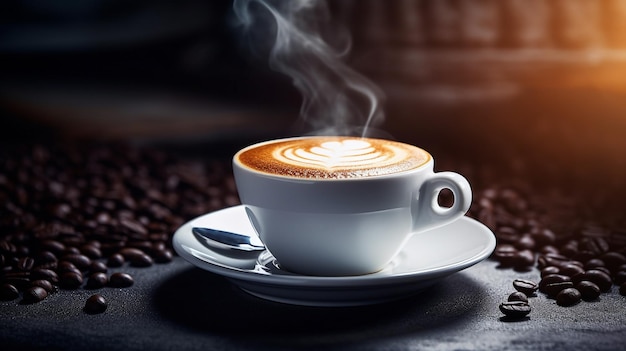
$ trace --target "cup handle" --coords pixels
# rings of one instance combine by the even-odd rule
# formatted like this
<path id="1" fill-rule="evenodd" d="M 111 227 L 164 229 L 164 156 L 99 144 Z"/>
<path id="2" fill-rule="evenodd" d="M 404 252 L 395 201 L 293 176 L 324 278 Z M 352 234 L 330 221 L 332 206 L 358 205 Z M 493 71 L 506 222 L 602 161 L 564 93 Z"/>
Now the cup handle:
<path id="1" fill-rule="evenodd" d="M 413 230 L 414 232 L 427 230 L 447 224 L 464 215 L 469 209 L 472 199 L 472 194 L 469 182 L 462 175 L 452 172 L 438 172 L 432 174 L 422 185 L 413 198 L 412 208 L 413 218 Z M 448 208 L 439 205 L 438 198 L 440 191 L 447 188 L 452 191 L 454 198 L 454 202 L 452 206 Z"/>

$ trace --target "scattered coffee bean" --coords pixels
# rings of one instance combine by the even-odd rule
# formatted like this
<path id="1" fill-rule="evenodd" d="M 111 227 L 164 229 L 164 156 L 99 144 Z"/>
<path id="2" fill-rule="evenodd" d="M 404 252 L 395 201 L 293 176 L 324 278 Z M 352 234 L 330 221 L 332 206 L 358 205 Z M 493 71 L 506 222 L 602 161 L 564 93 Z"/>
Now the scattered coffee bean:
<path id="1" fill-rule="evenodd" d="M 574 287 L 574 283 L 570 281 L 566 281 L 562 282 L 558 282 L 552 283 L 547 284 L 544 290 L 548 297 L 553 298 L 554 298 L 563 290 Z"/>
<path id="2" fill-rule="evenodd" d="M 131 266 L 136 267 L 147 267 L 152 266 L 154 262 L 151 257 L 146 254 L 142 254 L 134 256 L 133 256 L 129 259 L 130 263 Z"/>
<path id="3" fill-rule="evenodd" d="M 134 284 L 134 280 L 130 274 L 117 272 L 112 274 L 109 278 L 109 286 L 117 288 L 124 288 L 132 286 Z"/>
<path id="4" fill-rule="evenodd" d="M 125 259 L 129 261 L 135 257 L 145 255 L 145 252 L 137 248 L 131 247 L 127 247 L 122 249 L 118 252 L 118 253 L 122 255 Z"/>
<path id="5" fill-rule="evenodd" d="M 556 301 L 559 306 L 571 306 L 577 304 L 581 299 L 581 293 L 577 289 L 573 288 L 567 288 L 560 291 L 556 296 Z"/>
<path id="6" fill-rule="evenodd" d="M 61 274 L 68 272 L 75 272 L 79 274 L 82 274 L 81 270 L 80 270 L 72 263 L 68 261 L 60 261 L 57 265 L 56 273 Z"/>
<path id="7" fill-rule="evenodd" d="M 54 287 L 49 281 L 45 280 L 36 280 L 31 282 L 31 286 L 38 286 L 44 289 L 49 293 L 52 293 L 55 289 Z"/>
<path id="8" fill-rule="evenodd" d="M 23 303 L 27 304 L 40 302 L 48 296 L 48 292 L 43 288 L 38 286 L 34 286 L 25 290 L 23 294 Z"/>
<path id="9" fill-rule="evenodd" d="M 535 255 L 530 249 L 524 249 L 517 252 L 514 259 L 514 264 L 513 262 L 514 268 L 518 271 L 527 271 L 531 269 L 534 265 L 535 261 Z"/>
<path id="10" fill-rule="evenodd" d="M 89 268 L 89 272 L 94 273 L 106 273 L 108 270 L 107 266 L 103 262 L 97 261 L 92 261 L 92 262 Z"/>
<path id="11" fill-rule="evenodd" d="M 44 268 L 46 268 L 42 266 L 51 266 L 51 264 L 56 263 L 58 260 L 56 256 L 53 252 L 47 251 L 42 251 L 37 255 L 35 259 L 36 265 L 37 265 Z"/>
<path id="12" fill-rule="evenodd" d="M 82 284 L 83 283 L 83 279 L 82 274 L 76 272 L 70 271 L 72 272 L 66 272 L 61 275 L 59 283 L 62 288 L 72 290 L 70 289 L 75 289 L 79 288 Z"/>
<path id="13" fill-rule="evenodd" d="M 601 293 L 600 289 L 595 283 L 588 281 L 583 280 L 576 285 L 576 289 L 581 293 L 581 298 L 586 301 L 592 301 L 598 299 Z"/>
<path id="14" fill-rule="evenodd" d="M 118 253 L 110 256 L 109 257 L 107 261 L 107 266 L 110 267 L 121 267 L 124 263 L 125 262 L 124 258 L 125 257 Z"/>
<path id="15" fill-rule="evenodd" d="M 33 267 L 35 263 L 34 259 L 30 257 L 23 257 L 18 260 L 16 267 L 18 270 L 25 271 L 30 271 Z"/>
<path id="16" fill-rule="evenodd" d="M 541 278 L 543 278 L 548 275 L 553 274 L 557 274 L 561 271 L 560 270 L 558 267 L 554 266 L 547 266 L 541 270 Z"/>
<path id="17" fill-rule="evenodd" d="M 168 263 L 172 261 L 174 256 L 173 255 L 172 251 L 168 249 L 163 249 L 161 250 L 155 251 L 153 254 L 154 261 L 157 263 Z"/>
<path id="18" fill-rule="evenodd" d="M 56 272 L 52 270 L 48 269 L 40 268 L 35 268 L 35 269 L 31 271 L 30 278 L 36 280 L 37 280 L 41 279 L 50 281 L 53 284 L 58 284 L 59 282 L 59 278 Z"/>
<path id="19" fill-rule="evenodd" d="M 518 291 L 509 295 L 507 301 L 511 302 L 514 301 L 528 302 L 528 300 L 527 295 L 522 292 Z"/>
<path id="20" fill-rule="evenodd" d="M 604 262 L 605 262 L 607 268 L 612 271 L 617 271 L 621 265 L 626 264 L 626 257 L 625 255 L 618 252 L 608 252 L 599 257 Z"/>
<path id="21" fill-rule="evenodd" d="M 515 279 L 513 282 L 513 287 L 518 291 L 523 293 L 527 296 L 532 296 L 538 289 L 538 285 L 534 282 L 529 280 L 521 279 Z"/>
<path id="22" fill-rule="evenodd" d="M 594 283 L 599 287 L 602 292 L 606 292 L 610 289 L 612 285 L 612 281 L 610 276 L 604 272 L 600 270 L 596 269 L 591 269 L 593 270 L 588 270 L 583 274 L 579 276 L 578 280 L 580 281 L 585 280 L 590 281 Z"/>
<path id="23" fill-rule="evenodd" d="M 578 274 L 582 274 L 585 270 L 579 266 L 574 264 L 567 264 L 561 268 L 559 274 L 562 274 L 570 277 L 570 278 Z"/>
<path id="24" fill-rule="evenodd" d="M 601 259 L 593 258 L 585 262 L 584 269 L 586 270 L 590 270 L 599 267 L 605 267 L 605 263 Z"/>
<path id="25" fill-rule="evenodd" d="M 551 274 L 542 278 L 539 284 L 539 291 L 546 293 L 546 286 L 550 284 L 555 283 L 566 282 L 571 281 L 571 278 L 565 275 L 557 274 Z"/>
<path id="26" fill-rule="evenodd" d="M 97 273 L 92 273 L 89 277 L 86 284 L 86 288 L 89 289 L 98 289 L 102 288 L 106 286 L 108 282 L 108 278 L 106 274 L 102 272 L 95 272 Z"/>
<path id="27" fill-rule="evenodd" d="M 85 256 L 91 259 L 98 259 L 102 257 L 102 253 L 101 251 L 96 245 L 92 244 L 86 244 L 88 245 L 84 245 L 80 248 L 80 252 Z"/>
<path id="28" fill-rule="evenodd" d="M 5 283 L 0 286 L 0 300 L 13 300 L 19 297 L 19 291 L 14 285 L 6 283 Z"/>
<path id="29" fill-rule="evenodd" d="M 508 301 L 510 302 L 505 302 L 499 305 L 500 311 L 508 317 L 517 319 L 522 318 L 528 315 L 531 311 L 531 307 L 527 302 L 519 301 Z"/>
<path id="30" fill-rule="evenodd" d="M 87 256 L 80 254 L 70 254 L 62 257 L 61 260 L 70 262 L 76 266 L 80 271 L 87 271 L 91 263 L 91 260 Z"/>
<path id="31" fill-rule="evenodd" d="M 620 286 L 619 291 L 620 294 L 626 296 L 626 283 L 622 283 Z"/>
<path id="32" fill-rule="evenodd" d="M 89 314 L 96 314 L 103 313 L 107 309 L 108 305 L 106 299 L 102 296 L 98 294 L 94 294 L 87 299 L 84 307 L 84 311 Z"/>

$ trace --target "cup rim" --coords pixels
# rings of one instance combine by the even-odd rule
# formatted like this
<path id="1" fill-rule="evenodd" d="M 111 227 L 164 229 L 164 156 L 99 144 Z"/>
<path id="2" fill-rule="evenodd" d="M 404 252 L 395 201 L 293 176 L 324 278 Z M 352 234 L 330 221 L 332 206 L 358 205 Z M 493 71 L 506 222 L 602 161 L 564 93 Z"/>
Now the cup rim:
<path id="1" fill-rule="evenodd" d="M 345 135 L 314 136 L 303 136 L 280 138 L 267 140 L 255 143 L 242 148 L 234 154 L 232 161 L 233 165 L 243 170 L 259 176 L 273 179 L 277 179 L 293 181 L 312 182 L 352 182 L 372 180 L 377 179 L 377 180 L 389 178 L 394 178 L 411 174 L 422 171 L 430 164 L 434 162 L 433 156 L 426 150 L 417 146 L 399 141 L 379 138 L 362 137 Z M 320 138 L 324 137 L 335 138 L 360 138 L 374 140 L 384 140 L 407 145 L 418 149 L 425 153 L 427 157 L 426 161 L 421 164 L 417 167 L 402 171 L 386 174 L 360 177 L 342 178 L 308 178 L 285 175 L 263 172 L 245 165 L 239 160 L 239 156 L 246 151 L 253 148 L 264 145 L 280 142 L 303 139 Z"/>

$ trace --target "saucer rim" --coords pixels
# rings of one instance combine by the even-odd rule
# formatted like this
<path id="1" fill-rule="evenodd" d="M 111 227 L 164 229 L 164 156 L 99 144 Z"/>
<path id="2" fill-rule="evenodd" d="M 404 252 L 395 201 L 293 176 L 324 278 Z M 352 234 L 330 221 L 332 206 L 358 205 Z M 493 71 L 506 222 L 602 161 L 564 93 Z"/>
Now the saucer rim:
<path id="1" fill-rule="evenodd" d="M 466 216 L 461 217 L 455 221 L 462 221 L 467 223 L 466 225 L 478 226 L 485 237 L 485 243 L 483 248 L 480 252 L 456 262 L 423 270 L 419 270 L 388 275 L 369 274 L 352 276 L 316 276 L 295 274 L 285 275 L 276 275 L 230 266 L 223 263 L 207 261 L 199 258 L 189 252 L 180 241 L 182 236 L 186 234 L 186 228 L 199 219 L 208 216 L 224 211 L 233 211 L 245 205 L 236 205 L 201 215 L 186 222 L 179 227 L 174 234 L 172 241 L 175 251 L 183 258 L 198 267 L 233 280 L 252 282 L 265 285 L 309 287 L 315 288 L 324 287 L 331 287 L 336 288 L 375 285 L 392 285 L 410 281 L 436 279 L 465 269 L 487 258 L 494 251 L 496 244 L 496 238 L 492 231 L 483 224 L 476 220 Z M 208 248 L 200 247 L 207 252 Z"/>

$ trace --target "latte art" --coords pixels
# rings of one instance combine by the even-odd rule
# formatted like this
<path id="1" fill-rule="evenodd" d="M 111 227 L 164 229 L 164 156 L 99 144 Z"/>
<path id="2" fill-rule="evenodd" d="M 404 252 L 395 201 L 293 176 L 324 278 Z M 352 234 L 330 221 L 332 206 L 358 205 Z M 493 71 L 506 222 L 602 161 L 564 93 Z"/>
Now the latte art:
<path id="1" fill-rule="evenodd" d="M 429 154 L 419 148 L 402 143 L 378 139 L 343 137 L 310 137 L 280 140 L 251 146 L 239 152 L 235 157 L 241 164 L 258 171 L 277 175 L 301 178 L 329 178 L 333 179 L 342 178 L 352 178 L 378 176 L 395 173 L 417 168 L 427 162 L 430 158 Z"/>
<path id="2" fill-rule="evenodd" d="M 278 149 L 272 154 L 277 160 L 289 164 L 298 164 L 302 166 L 319 166 L 328 169 L 337 167 L 346 168 L 360 167 L 376 165 L 386 161 L 388 162 L 395 158 L 399 160 L 405 155 L 398 149 L 393 152 L 385 152 L 375 149 L 368 141 L 354 140 L 344 140 L 342 141 L 331 141 L 322 143 L 320 146 L 314 146 L 309 149 L 304 149 L 297 146 L 290 146 L 284 149 Z"/>

